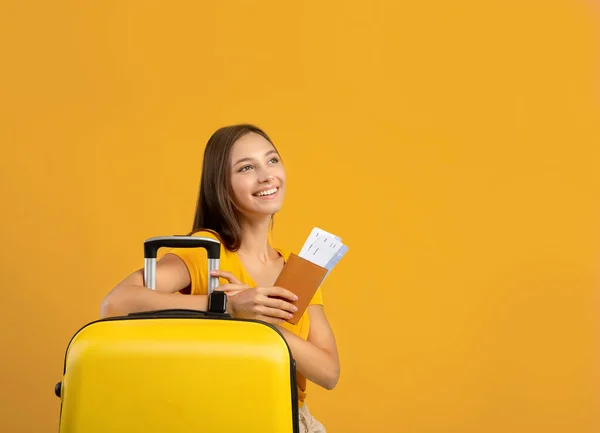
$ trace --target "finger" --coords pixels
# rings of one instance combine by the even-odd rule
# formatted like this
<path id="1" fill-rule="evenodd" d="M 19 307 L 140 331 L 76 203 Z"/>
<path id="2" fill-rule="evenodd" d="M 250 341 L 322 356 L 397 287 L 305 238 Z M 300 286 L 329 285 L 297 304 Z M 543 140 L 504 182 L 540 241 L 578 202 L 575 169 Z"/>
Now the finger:
<path id="1" fill-rule="evenodd" d="M 244 284 L 236 278 L 232 273 L 226 271 L 218 270 L 214 270 L 210 272 L 211 276 L 223 278 L 229 281 L 229 283 L 236 284 Z"/>
<path id="2" fill-rule="evenodd" d="M 269 307 L 287 311 L 293 313 L 294 313 L 299 309 L 294 305 L 281 299 L 275 298 L 266 297 L 263 302 L 263 305 Z"/>
<path id="3" fill-rule="evenodd" d="M 286 289 L 279 287 L 274 286 L 276 287 L 272 287 L 266 288 L 266 295 L 272 297 L 279 297 L 292 301 L 297 301 L 298 297 L 293 293 Z"/>
<path id="4" fill-rule="evenodd" d="M 222 284 L 213 289 L 216 291 L 226 291 L 233 290 L 234 287 L 237 287 L 232 284 Z"/>
<path id="5" fill-rule="evenodd" d="M 233 289 L 231 290 L 226 290 L 225 292 L 227 296 L 234 296 L 247 289 Z"/>
<path id="6" fill-rule="evenodd" d="M 268 307 L 264 306 L 259 306 L 256 311 L 261 315 L 266 316 L 271 318 L 287 320 L 291 319 L 293 316 L 292 314 L 286 311 L 275 308 Z"/>
<path id="7" fill-rule="evenodd" d="M 232 292 L 237 292 L 245 290 L 247 288 L 236 284 L 222 284 L 213 289 L 216 291 L 222 291 L 227 293 Z"/>
<path id="8" fill-rule="evenodd" d="M 280 325 L 286 322 L 287 321 L 283 319 L 279 319 L 271 317 L 259 315 L 259 316 L 256 317 L 256 319 L 261 321 L 275 325 Z"/>

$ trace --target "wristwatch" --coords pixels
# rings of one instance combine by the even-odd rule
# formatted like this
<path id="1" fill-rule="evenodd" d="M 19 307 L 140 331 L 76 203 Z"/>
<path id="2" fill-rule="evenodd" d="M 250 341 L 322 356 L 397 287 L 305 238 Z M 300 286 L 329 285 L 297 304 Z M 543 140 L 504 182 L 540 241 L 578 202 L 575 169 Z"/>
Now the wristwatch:
<path id="1" fill-rule="evenodd" d="M 227 296 L 224 291 L 213 290 L 210 294 L 208 298 L 208 311 L 214 313 L 225 313 L 227 304 Z"/>

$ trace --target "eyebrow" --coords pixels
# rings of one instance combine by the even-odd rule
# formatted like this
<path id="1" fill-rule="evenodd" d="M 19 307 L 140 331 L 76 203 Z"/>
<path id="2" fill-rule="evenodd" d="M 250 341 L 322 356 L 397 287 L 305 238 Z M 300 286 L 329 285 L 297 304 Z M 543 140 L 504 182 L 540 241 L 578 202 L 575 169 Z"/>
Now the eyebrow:
<path id="1" fill-rule="evenodd" d="M 252 159 L 253 158 L 246 157 L 245 158 L 241 158 L 241 159 L 234 163 L 234 167 L 235 166 L 242 162 L 247 161 L 251 161 Z M 268 156 L 271 154 L 275 154 L 279 153 L 274 149 L 269 151 L 263 156 Z"/>

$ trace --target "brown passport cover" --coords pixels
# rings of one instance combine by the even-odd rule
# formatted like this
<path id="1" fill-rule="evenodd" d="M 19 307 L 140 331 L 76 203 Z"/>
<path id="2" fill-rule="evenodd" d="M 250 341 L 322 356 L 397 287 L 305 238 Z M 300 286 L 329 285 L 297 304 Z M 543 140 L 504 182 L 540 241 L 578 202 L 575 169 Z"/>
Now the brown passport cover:
<path id="1" fill-rule="evenodd" d="M 297 324 L 300 318 L 308 306 L 312 298 L 319 287 L 323 279 L 327 273 L 327 269 L 317 265 L 291 252 L 288 260 L 273 286 L 285 288 L 298 296 L 298 301 L 292 302 L 298 309 L 288 321 L 290 323 Z"/>

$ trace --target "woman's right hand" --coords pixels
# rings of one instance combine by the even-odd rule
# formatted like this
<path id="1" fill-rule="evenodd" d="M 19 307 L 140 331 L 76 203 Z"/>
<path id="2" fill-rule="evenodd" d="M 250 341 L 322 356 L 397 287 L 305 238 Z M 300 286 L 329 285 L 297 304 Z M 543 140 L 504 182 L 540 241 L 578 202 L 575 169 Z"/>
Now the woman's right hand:
<path id="1" fill-rule="evenodd" d="M 292 302 L 298 300 L 297 296 L 288 290 L 280 287 L 261 287 L 251 288 L 247 285 L 242 283 L 234 276 L 228 272 L 217 270 L 211 274 L 226 279 L 229 283 L 218 287 L 214 290 L 223 290 L 228 295 L 227 302 L 227 311 L 234 317 L 238 318 L 259 320 L 273 324 L 279 324 L 290 319 L 297 308 L 287 300 Z M 277 300 L 275 297 L 282 298 Z"/>

